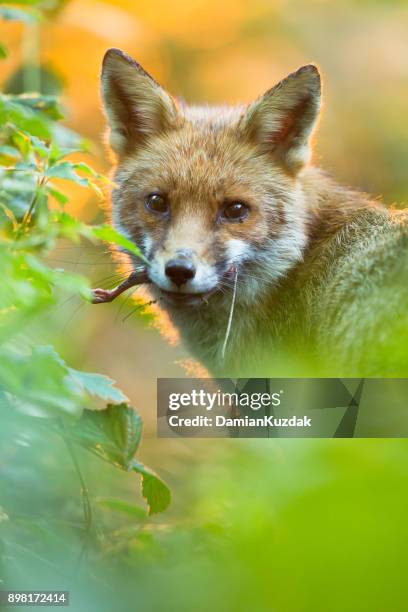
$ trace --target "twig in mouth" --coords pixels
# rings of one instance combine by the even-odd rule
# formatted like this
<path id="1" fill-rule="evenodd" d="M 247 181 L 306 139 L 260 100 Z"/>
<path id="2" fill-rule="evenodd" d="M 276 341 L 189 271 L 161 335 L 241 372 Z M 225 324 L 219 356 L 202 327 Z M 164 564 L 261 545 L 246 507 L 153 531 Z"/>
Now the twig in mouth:
<path id="1" fill-rule="evenodd" d="M 228 342 L 230 334 L 233 316 L 235 304 L 237 288 L 237 284 L 238 272 L 237 268 L 235 268 L 235 272 L 232 298 L 227 327 L 222 348 L 221 353 L 222 359 L 226 358 L 225 357 L 226 349 Z"/>
<path id="2" fill-rule="evenodd" d="M 116 287 L 110 290 L 98 288 L 92 290 L 92 298 L 91 302 L 94 304 L 107 303 L 112 301 L 126 290 L 134 286 L 150 282 L 145 269 L 140 271 L 136 271 L 131 273 L 128 278 Z"/>

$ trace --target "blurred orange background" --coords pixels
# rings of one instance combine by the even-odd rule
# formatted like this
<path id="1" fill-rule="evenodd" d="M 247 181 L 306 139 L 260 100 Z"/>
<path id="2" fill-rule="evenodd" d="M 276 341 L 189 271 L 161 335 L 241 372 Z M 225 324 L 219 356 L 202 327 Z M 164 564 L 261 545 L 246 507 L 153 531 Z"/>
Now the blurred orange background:
<path id="1" fill-rule="evenodd" d="M 38 40 L 38 55 L 42 64 L 56 73 L 62 82 L 64 103 L 67 110 L 67 124 L 96 143 L 97 167 L 108 170 L 101 142 L 104 126 L 98 94 L 100 65 L 104 53 L 108 47 L 119 47 L 133 56 L 158 80 L 173 93 L 190 101 L 215 102 L 249 101 L 304 63 L 315 62 L 320 66 L 324 79 L 324 109 L 318 137 L 315 159 L 341 180 L 394 202 L 406 198 L 405 170 L 408 157 L 408 123 L 405 118 L 408 89 L 408 6 L 403 2 L 341 2 L 286 0 L 217 0 L 130 1 L 73 0 L 56 3 L 39 26 L 23 25 L 14 22 L 2 23 L 2 39 L 10 48 L 9 58 L 1 63 L 2 81 L 7 81 L 24 59 L 29 61 L 33 53 L 29 40 L 35 27 Z M 73 210 L 88 219 L 96 212 L 88 200 L 88 194 L 78 187 L 75 191 Z"/>

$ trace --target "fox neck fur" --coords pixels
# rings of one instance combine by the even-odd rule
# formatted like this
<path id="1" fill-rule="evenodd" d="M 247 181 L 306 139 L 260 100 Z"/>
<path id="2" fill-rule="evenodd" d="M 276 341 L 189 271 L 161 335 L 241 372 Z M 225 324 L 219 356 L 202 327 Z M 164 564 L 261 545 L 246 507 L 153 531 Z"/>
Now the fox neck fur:
<path id="1" fill-rule="evenodd" d="M 280 375 L 319 375 L 345 376 L 406 375 L 408 366 L 396 355 L 385 362 L 377 352 L 381 350 L 382 336 L 388 336 L 390 345 L 402 331 L 406 336 L 408 295 L 408 216 L 405 211 L 389 210 L 362 194 L 337 185 L 316 168 L 308 168 L 299 180 L 305 208 L 305 239 L 301 258 L 276 285 L 269 287 L 251 303 L 240 299 L 240 278 L 238 270 L 237 294 L 230 337 L 224 356 L 222 350 L 231 304 L 231 296 L 217 295 L 196 310 L 169 310 L 170 317 L 192 354 L 215 375 L 240 377 Z"/>

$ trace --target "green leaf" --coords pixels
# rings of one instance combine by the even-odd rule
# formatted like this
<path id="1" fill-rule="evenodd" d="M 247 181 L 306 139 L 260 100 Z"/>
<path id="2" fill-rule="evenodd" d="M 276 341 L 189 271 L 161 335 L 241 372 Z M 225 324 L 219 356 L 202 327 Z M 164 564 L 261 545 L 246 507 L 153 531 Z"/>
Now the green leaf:
<path id="1" fill-rule="evenodd" d="M 36 346 L 31 349 L 31 354 L 22 354 L 4 345 L 0 352 L 0 386 L 8 392 L 3 402 L 7 408 L 14 407 L 31 416 L 44 417 L 54 416 L 61 413 L 76 414 L 81 410 L 80 398 L 74 394 L 67 382 L 67 369 L 64 363 L 51 347 L 45 346 Z"/>
<path id="2" fill-rule="evenodd" d="M 123 403 L 128 401 L 128 398 L 118 389 L 113 386 L 116 383 L 111 379 L 103 375 L 79 371 L 71 368 L 69 368 L 70 378 L 85 391 L 89 394 L 101 398 L 104 402 Z"/>
<path id="3" fill-rule="evenodd" d="M 50 139 L 50 126 L 48 118 L 36 109 L 32 98 L 24 95 L 20 96 L 12 96 L 0 95 L 0 125 L 11 124 L 17 128 L 36 136 L 46 139 Z"/>
<path id="4" fill-rule="evenodd" d="M 169 488 L 154 471 L 134 459 L 132 462 L 132 470 L 141 475 L 142 477 L 142 495 L 146 500 L 148 505 L 149 515 L 162 512 L 167 509 L 171 501 L 171 493 Z"/>
<path id="5" fill-rule="evenodd" d="M 95 499 L 96 503 L 97 503 L 104 508 L 117 512 L 128 515 L 139 520 L 142 520 L 146 518 L 146 511 L 141 507 L 127 502 L 123 500 L 119 499 L 104 497 L 100 497 Z"/>
<path id="6" fill-rule="evenodd" d="M 31 24 L 36 23 L 40 18 L 40 13 L 32 10 L 28 11 L 12 7 L 0 7 L 0 19 L 8 21 L 19 21 L 24 23 Z"/>
<path id="7" fill-rule="evenodd" d="M 64 116 L 60 108 L 57 96 L 42 94 L 41 95 L 35 94 L 26 94 L 10 95 L 6 96 L 10 102 L 16 103 L 34 111 L 38 111 L 44 114 L 50 119 L 57 121 L 64 118 Z"/>
<path id="8" fill-rule="evenodd" d="M 0 43 L 0 59 L 3 59 L 7 58 L 8 54 L 8 50 L 6 46 L 4 44 Z"/>
<path id="9" fill-rule="evenodd" d="M 13 134 L 12 139 L 18 147 L 21 152 L 25 157 L 32 151 L 34 151 L 43 159 L 49 157 L 50 149 L 44 141 L 36 136 L 26 132 L 23 130 L 18 130 Z"/>
<path id="10" fill-rule="evenodd" d="M 91 299 L 91 291 L 88 279 L 79 274 L 69 273 L 62 269 L 52 269 L 52 274 L 50 278 L 51 285 L 60 289 L 64 292 L 78 294 L 88 301 Z"/>
<path id="11" fill-rule="evenodd" d="M 16 130 L 12 135 L 12 140 L 19 150 L 24 157 L 27 157 L 30 152 L 32 148 L 30 138 L 26 133 L 22 131 Z"/>
<path id="12" fill-rule="evenodd" d="M 11 224 L 14 230 L 16 230 L 18 226 L 18 223 L 13 211 L 0 201 L 0 211 L 2 211 L 2 213 L 8 220 Z"/>
<path id="13" fill-rule="evenodd" d="M 94 226 L 91 230 L 91 234 L 95 237 L 106 242 L 115 244 L 121 247 L 125 250 L 135 255 L 145 261 L 146 260 L 138 247 L 130 240 L 115 230 L 112 226 L 106 225 L 101 225 L 99 226 Z"/>
<path id="14" fill-rule="evenodd" d="M 38 153 L 41 158 L 47 158 L 49 154 L 50 150 L 49 148 L 44 141 L 37 137 L 32 135 L 29 135 L 30 140 L 32 144 L 32 147 L 36 153 Z"/>
<path id="15" fill-rule="evenodd" d="M 77 244 L 86 233 L 87 226 L 83 223 L 62 210 L 52 211 L 50 220 L 57 230 L 58 236 L 66 238 Z M 54 187 L 52 185 L 52 192 L 54 191 Z M 59 192 L 62 196 L 61 192 Z"/>
<path id="16" fill-rule="evenodd" d="M 79 176 L 75 171 L 74 166 L 71 162 L 64 161 L 54 165 L 47 170 L 46 176 L 50 178 L 58 178 L 72 181 L 83 186 L 88 186 L 89 184 L 88 180 Z"/>
<path id="17" fill-rule="evenodd" d="M 98 178 L 100 175 L 87 164 L 83 162 L 77 162 L 79 163 L 74 163 L 73 166 L 76 170 L 80 170 L 81 171 L 85 174 L 94 178 Z"/>
<path id="18" fill-rule="evenodd" d="M 112 184 L 108 178 L 92 169 L 89 165 L 82 162 L 72 164 L 76 170 L 78 170 L 90 178 L 88 182 L 89 187 L 92 188 L 99 197 L 103 198 L 104 194 L 98 182 L 108 184 Z"/>
<path id="19" fill-rule="evenodd" d="M 74 441 L 106 461 L 124 470 L 132 470 L 132 460 L 140 442 L 142 423 L 140 416 L 130 407 L 126 404 L 116 405 L 108 405 L 105 410 L 97 411 L 85 410 L 82 415 L 71 428 L 66 430 L 66 434 Z"/>
<path id="20" fill-rule="evenodd" d="M 69 200 L 68 196 L 67 196 L 59 190 L 58 190 L 53 186 L 49 184 L 47 186 L 47 193 L 54 198 L 56 199 L 59 204 L 64 205 L 69 201 Z"/>
<path id="21" fill-rule="evenodd" d="M 75 147 L 74 146 L 68 147 L 60 146 L 54 139 L 51 144 L 49 159 L 49 166 L 54 165 L 56 162 L 73 153 L 79 152 L 82 150 L 79 146 Z"/>
<path id="22" fill-rule="evenodd" d="M 0 145 L 0 165 L 8 166 L 17 162 L 21 157 L 19 150 L 9 145 Z"/>
<path id="23" fill-rule="evenodd" d="M 118 406 L 108 405 L 105 410 L 97 411 L 85 410 L 80 418 L 71 426 L 64 429 L 64 435 L 106 461 L 126 471 L 133 471 L 141 475 L 142 496 L 147 500 L 149 515 L 164 511 L 171 502 L 171 494 L 168 487 L 155 472 L 133 458 L 139 444 L 142 430 L 142 423 L 138 414 L 125 403 Z M 121 511 L 125 511 L 122 505 Z"/>

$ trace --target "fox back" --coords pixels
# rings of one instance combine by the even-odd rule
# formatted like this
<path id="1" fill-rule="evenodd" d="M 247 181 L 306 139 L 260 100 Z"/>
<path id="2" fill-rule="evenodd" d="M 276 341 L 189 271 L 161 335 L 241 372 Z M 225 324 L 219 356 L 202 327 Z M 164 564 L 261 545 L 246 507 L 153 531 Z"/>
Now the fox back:
<path id="1" fill-rule="evenodd" d="M 116 228 L 137 244 L 148 262 L 149 291 L 170 318 L 193 353 L 213 374 L 235 376 L 329 372 L 336 375 L 402 374 L 408 363 L 400 349 L 401 333 L 407 331 L 408 274 L 406 214 L 389 211 L 360 194 L 340 188 L 309 164 L 311 151 L 310 142 L 320 109 L 320 75 L 314 65 L 303 66 L 248 106 L 204 107 L 189 106 L 171 97 L 138 64 L 119 50 L 111 49 L 104 58 L 102 77 L 102 98 L 110 128 L 108 140 L 116 158 L 111 217 Z M 140 261 L 125 253 L 133 266 L 140 266 Z"/>

